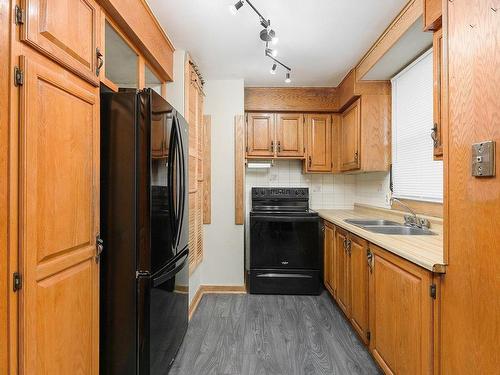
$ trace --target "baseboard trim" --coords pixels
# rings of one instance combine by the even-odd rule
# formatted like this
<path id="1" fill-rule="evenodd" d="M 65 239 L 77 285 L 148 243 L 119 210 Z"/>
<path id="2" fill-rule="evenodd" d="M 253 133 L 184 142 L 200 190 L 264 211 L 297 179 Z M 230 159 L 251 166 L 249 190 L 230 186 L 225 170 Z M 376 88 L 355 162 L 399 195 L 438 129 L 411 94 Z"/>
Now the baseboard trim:
<path id="1" fill-rule="evenodd" d="M 216 285 L 200 285 L 190 304 L 189 309 L 189 319 L 191 319 L 199 304 L 204 294 L 218 294 L 216 293 L 225 294 L 246 294 L 246 288 L 244 285 L 238 286 Z"/>

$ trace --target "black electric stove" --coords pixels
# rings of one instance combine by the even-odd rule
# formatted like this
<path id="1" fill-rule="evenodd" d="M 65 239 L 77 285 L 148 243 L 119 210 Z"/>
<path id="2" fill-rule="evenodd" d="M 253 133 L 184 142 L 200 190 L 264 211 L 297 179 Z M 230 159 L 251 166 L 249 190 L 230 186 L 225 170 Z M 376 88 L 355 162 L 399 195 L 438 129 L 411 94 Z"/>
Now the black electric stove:
<path id="1" fill-rule="evenodd" d="M 322 236 L 320 219 L 317 213 L 309 209 L 309 195 L 308 188 L 270 188 L 254 187 L 251 192 L 252 202 L 252 209 L 250 213 L 250 241 L 248 279 L 250 293 L 275 294 L 320 294 L 320 281 Z"/>

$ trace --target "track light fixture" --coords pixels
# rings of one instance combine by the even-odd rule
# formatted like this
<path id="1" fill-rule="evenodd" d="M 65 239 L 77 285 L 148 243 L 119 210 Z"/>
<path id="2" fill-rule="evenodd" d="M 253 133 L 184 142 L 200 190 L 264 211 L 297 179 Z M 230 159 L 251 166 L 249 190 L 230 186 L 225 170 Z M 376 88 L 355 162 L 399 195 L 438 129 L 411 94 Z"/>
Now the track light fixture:
<path id="1" fill-rule="evenodd" d="M 291 68 L 287 66 L 280 61 L 276 59 L 277 55 L 277 51 L 273 49 L 269 48 L 269 43 L 276 45 L 279 40 L 277 36 L 275 31 L 271 27 L 271 21 L 264 18 L 262 14 L 257 10 L 250 0 L 241 0 L 234 4 L 230 6 L 231 13 L 236 14 L 237 12 L 244 4 L 246 2 L 259 17 L 260 24 L 263 28 L 260 32 L 259 36 L 261 40 L 265 42 L 265 55 L 274 61 L 274 63 L 271 70 L 271 74 L 276 74 L 277 64 L 278 64 L 287 70 L 285 82 L 290 83 L 291 81 L 290 76 Z"/>
<path id="2" fill-rule="evenodd" d="M 232 14 L 235 15 L 236 15 L 238 10 L 244 5 L 244 2 L 241 0 L 239 1 L 233 5 L 230 5 L 229 9 Z"/>

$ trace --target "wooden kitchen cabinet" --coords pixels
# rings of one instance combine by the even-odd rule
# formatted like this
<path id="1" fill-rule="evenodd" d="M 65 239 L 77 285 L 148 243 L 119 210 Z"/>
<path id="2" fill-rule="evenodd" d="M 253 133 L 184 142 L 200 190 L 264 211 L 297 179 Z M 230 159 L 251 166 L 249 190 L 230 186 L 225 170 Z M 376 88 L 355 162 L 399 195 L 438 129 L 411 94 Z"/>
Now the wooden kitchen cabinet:
<path id="1" fill-rule="evenodd" d="M 306 158 L 304 172 L 332 172 L 332 132 L 331 115 L 327 114 L 308 114 L 305 116 L 306 132 Z"/>
<path id="2" fill-rule="evenodd" d="M 391 96 L 384 94 L 365 94 L 358 98 L 345 109 L 341 115 L 339 135 L 338 160 L 340 170 L 346 172 L 365 172 L 388 171 L 391 161 L 391 123 L 390 118 Z"/>
<path id="3" fill-rule="evenodd" d="M 359 158 L 360 144 L 361 121 L 360 114 L 360 99 L 358 99 L 342 113 L 341 117 L 340 142 L 340 169 L 343 171 L 355 170 L 360 168 L 360 156 Z"/>
<path id="4" fill-rule="evenodd" d="M 441 28 L 442 20 L 442 0 L 422 0 L 423 6 L 423 13 L 424 31 L 433 31 L 437 30 Z"/>
<path id="5" fill-rule="evenodd" d="M 275 114 L 271 113 L 248 113 L 246 121 L 246 137 L 247 157 L 274 157 L 275 153 Z"/>
<path id="6" fill-rule="evenodd" d="M 98 374 L 99 324 L 99 265 L 96 261 L 96 237 L 99 232 L 99 166 L 100 162 L 99 93 L 97 88 L 68 72 L 61 66 L 32 50 L 25 49 L 26 56 L 20 56 L 20 67 L 25 73 L 24 82 L 20 89 L 20 133 L 19 190 L 20 197 L 19 220 L 22 224 L 19 271 L 22 275 L 23 285 L 19 293 L 19 318 L 21 350 L 20 364 L 24 374 Z M 57 2 L 48 4 L 58 7 Z"/>
<path id="7" fill-rule="evenodd" d="M 303 157 L 305 152 L 304 141 L 304 115 L 295 113 L 281 113 L 276 115 L 276 140 L 275 144 L 276 154 L 277 157 L 295 157 L 299 158 Z"/>
<path id="8" fill-rule="evenodd" d="M 366 345 L 369 339 L 368 334 L 369 329 L 368 318 L 368 266 L 367 259 L 368 241 L 349 233 L 348 247 L 348 251 L 350 267 L 349 274 L 350 278 L 349 283 L 351 299 L 350 300 L 350 310 L 351 312 L 350 319 L 353 326 Z"/>
<path id="9" fill-rule="evenodd" d="M 434 159 L 442 159 L 443 154 L 442 133 L 442 96 L 443 92 L 442 88 L 443 78 L 443 35 L 441 27 L 433 35 L 433 114 L 434 122 L 431 136 L 432 136 L 434 147 Z"/>
<path id="10" fill-rule="evenodd" d="M 26 20 L 21 26 L 21 40 L 96 86 L 100 83 L 96 73 L 97 63 L 97 49 L 98 23 L 100 8 L 94 0 L 69 0 L 65 1 L 49 0 L 32 0 L 23 2 L 25 7 L 24 12 Z"/>
<path id="11" fill-rule="evenodd" d="M 332 296 L 335 296 L 335 291 L 336 287 L 335 278 L 336 273 L 335 266 L 336 261 L 335 254 L 335 227 L 331 224 L 325 221 L 324 228 L 324 264 L 323 268 L 324 276 L 324 284 Z"/>
<path id="12" fill-rule="evenodd" d="M 372 255 L 369 279 L 370 288 L 369 299 L 370 333 L 371 331 L 370 349 L 375 359 L 386 374 L 432 374 L 433 330 L 433 298 L 430 293 L 432 282 L 432 273 L 392 254 L 374 245 L 370 245 L 370 250 Z"/>
<path id="13" fill-rule="evenodd" d="M 341 228 L 336 227 L 335 234 L 336 262 L 336 267 L 335 271 L 336 275 L 336 300 L 339 306 L 348 318 L 350 317 L 350 308 L 351 304 L 350 299 L 350 260 L 347 248 L 348 236 L 348 232 Z"/>

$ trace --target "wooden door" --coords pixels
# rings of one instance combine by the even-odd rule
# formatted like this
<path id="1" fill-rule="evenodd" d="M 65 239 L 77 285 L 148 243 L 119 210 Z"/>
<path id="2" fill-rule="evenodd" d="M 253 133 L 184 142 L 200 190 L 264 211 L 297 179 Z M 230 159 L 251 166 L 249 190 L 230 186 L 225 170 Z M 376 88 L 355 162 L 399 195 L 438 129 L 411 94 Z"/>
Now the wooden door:
<path id="1" fill-rule="evenodd" d="M 306 132 L 307 136 L 306 149 L 307 158 L 306 163 L 306 172 L 332 172 L 331 133 L 331 115 L 325 114 L 308 114 L 306 117 Z"/>
<path id="2" fill-rule="evenodd" d="M 435 159 L 441 159 L 443 154 L 441 117 L 442 112 L 441 107 L 442 83 L 442 45 L 443 35 L 441 28 L 434 33 L 433 38 L 433 113 L 434 122 L 432 134 L 434 145 L 434 155 Z"/>
<path id="3" fill-rule="evenodd" d="M 165 157 L 167 153 L 166 136 L 165 131 L 166 133 L 165 124 L 163 120 L 163 116 L 155 116 L 153 113 L 152 120 L 152 130 L 151 128 L 152 134 L 151 138 L 152 158 L 158 158 Z"/>
<path id="4" fill-rule="evenodd" d="M 248 113 L 246 122 L 247 126 L 247 156 L 254 156 L 273 157 L 275 154 L 275 115 L 270 113 Z"/>
<path id="5" fill-rule="evenodd" d="M 25 81 L 21 87 L 20 132 L 20 269 L 24 282 L 20 295 L 20 317 L 21 367 L 24 374 L 98 374 L 99 273 L 96 261 L 96 237 L 99 227 L 99 95 L 98 90 L 44 57 L 33 52 L 27 58 L 21 57 L 21 67 L 25 74 Z"/>
<path id="6" fill-rule="evenodd" d="M 334 277 L 334 250 L 334 227 L 329 223 L 325 223 L 324 228 L 324 283 L 326 288 L 328 289 L 332 296 L 335 294 Z"/>
<path id="7" fill-rule="evenodd" d="M 449 67 L 444 84 L 448 83 L 448 110 L 443 111 L 449 122 L 444 122 L 444 145 L 445 201 L 444 210 L 446 275 L 442 277 L 441 304 L 441 342 L 440 346 L 441 374 L 498 374 L 500 367 L 500 356 L 498 352 L 500 332 L 500 255 L 500 223 L 498 219 L 500 208 L 500 100 L 499 92 L 500 82 L 500 21 L 499 1 L 470 0 L 466 1 L 443 2 L 444 8 L 444 67 Z M 493 139 L 496 143 L 496 177 L 471 177 L 471 144 Z"/>
<path id="8" fill-rule="evenodd" d="M 351 304 L 351 323 L 365 343 L 368 343 L 368 270 L 367 255 L 368 245 L 367 241 L 350 233 L 350 239 L 349 244 L 350 248 L 349 252 L 350 258 L 350 282 Z"/>
<path id="9" fill-rule="evenodd" d="M 305 152 L 303 131 L 304 125 L 304 116 L 301 114 L 290 114 L 276 114 L 276 139 L 277 157 L 303 157 Z"/>
<path id="10" fill-rule="evenodd" d="M 360 108 L 360 98 L 342 113 L 341 120 L 340 153 L 340 169 L 343 171 L 355 170 L 360 168 L 360 131 L 361 127 Z"/>
<path id="11" fill-rule="evenodd" d="M 337 258 L 336 261 L 336 292 L 337 302 L 348 318 L 350 315 L 350 271 L 349 256 L 347 250 L 348 232 L 336 226 L 335 235 L 335 245 Z"/>
<path id="12" fill-rule="evenodd" d="M 97 86 L 99 81 L 96 72 L 97 59 L 96 54 L 98 30 L 99 7 L 94 0 L 22 0 L 23 6 L 26 16 L 26 21 L 22 26 L 21 39 L 47 56 L 71 70 L 83 78 Z"/>
<path id="13" fill-rule="evenodd" d="M 398 374 L 419 375 L 432 373 L 432 316 L 433 300 L 429 293 L 432 282 L 432 276 L 430 272 L 383 250 L 373 245 L 369 245 L 373 255 L 373 264 L 370 276 L 370 304 L 369 308 L 371 333 L 370 348 L 375 359 L 386 374 Z"/>

